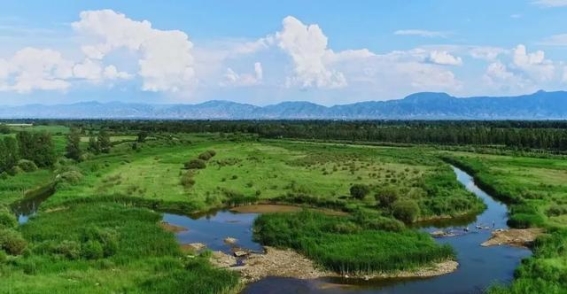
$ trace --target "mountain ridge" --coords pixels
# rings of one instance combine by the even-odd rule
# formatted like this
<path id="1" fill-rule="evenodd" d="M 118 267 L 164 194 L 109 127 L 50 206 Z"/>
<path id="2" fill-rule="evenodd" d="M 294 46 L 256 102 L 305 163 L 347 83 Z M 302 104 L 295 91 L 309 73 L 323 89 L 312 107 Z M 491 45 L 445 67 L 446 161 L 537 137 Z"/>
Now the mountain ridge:
<path id="1" fill-rule="evenodd" d="M 138 103 L 85 101 L 68 104 L 48 105 L 36 104 L 0 107 L 0 119 L 32 119 L 36 118 L 55 119 L 221 119 L 343 119 L 347 120 L 366 119 L 567 119 L 567 91 L 546 92 L 541 90 L 532 94 L 502 97 L 481 96 L 465 98 L 458 98 L 442 92 L 424 92 L 411 94 L 401 99 L 382 101 L 367 101 L 341 105 L 325 106 L 306 101 L 286 101 L 275 104 L 260 106 L 223 100 L 212 100 L 196 104 L 150 104 Z"/>

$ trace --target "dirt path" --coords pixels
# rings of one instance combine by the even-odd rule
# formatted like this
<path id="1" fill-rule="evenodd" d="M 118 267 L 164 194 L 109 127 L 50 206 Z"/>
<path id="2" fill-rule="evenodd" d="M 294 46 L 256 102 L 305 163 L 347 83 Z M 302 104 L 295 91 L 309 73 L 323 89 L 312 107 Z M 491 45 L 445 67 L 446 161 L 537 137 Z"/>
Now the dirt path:
<path id="1" fill-rule="evenodd" d="M 481 246 L 493 246 L 506 245 L 528 247 L 539 235 L 543 234 L 543 230 L 538 228 L 533 228 L 529 229 L 515 229 L 499 230 L 493 231 L 490 239 L 481 244 Z"/>
<path id="2" fill-rule="evenodd" d="M 222 252 L 214 252 L 211 258 L 211 262 L 218 267 L 239 271 L 245 283 L 253 282 L 268 276 L 287 277 L 301 279 L 313 279 L 325 277 L 337 277 L 366 279 L 385 278 L 431 277 L 446 274 L 455 271 L 459 264 L 455 261 L 447 261 L 435 264 L 429 267 L 416 270 L 393 273 L 382 273 L 358 276 L 343 276 L 334 272 L 319 269 L 311 260 L 292 250 L 284 250 L 271 247 L 265 247 L 267 253 L 263 254 L 252 254 L 244 260 L 244 265 L 240 266 L 234 266 L 237 262 L 236 258 Z"/>

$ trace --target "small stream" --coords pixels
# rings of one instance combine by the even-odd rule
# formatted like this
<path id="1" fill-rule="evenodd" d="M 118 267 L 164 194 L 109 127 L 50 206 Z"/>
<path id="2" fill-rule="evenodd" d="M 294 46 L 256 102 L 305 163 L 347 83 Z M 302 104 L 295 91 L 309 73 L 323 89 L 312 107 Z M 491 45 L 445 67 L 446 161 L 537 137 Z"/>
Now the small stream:
<path id="1" fill-rule="evenodd" d="M 337 279 L 304 280 L 285 278 L 269 277 L 249 285 L 244 289 L 243 294 L 285 294 L 289 293 L 314 294 L 360 294 L 383 293 L 393 294 L 404 293 L 482 293 L 484 289 L 496 283 L 509 283 L 513 278 L 513 272 L 522 259 L 531 255 L 531 251 L 525 248 L 506 246 L 484 247 L 479 245 L 491 237 L 491 228 L 508 228 L 506 224 L 508 218 L 506 205 L 495 200 L 475 185 L 472 177 L 460 169 L 453 167 L 455 173 L 459 182 L 486 203 L 487 208 L 482 214 L 454 220 L 445 220 L 420 228 L 425 231 L 453 230 L 458 236 L 437 239 L 439 243 L 451 245 L 456 250 L 459 267 L 455 272 L 437 277 L 422 279 L 391 279 L 366 281 Z M 197 242 L 203 243 L 213 250 L 220 250 L 230 254 L 231 246 L 223 242 L 224 238 L 231 237 L 238 239 L 238 246 L 255 251 L 261 249 L 261 245 L 252 241 L 252 225 L 257 214 L 251 213 L 235 213 L 228 211 L 220 211 L 198 219 L 171 214 L 164 214 L 164 221 L 189 229 L 176 235 L 178 240 L 182 244 Z M 477 224 L 490 229 L 476 229 Z M 468 226 L 469 232 L 463 230 Z"/>

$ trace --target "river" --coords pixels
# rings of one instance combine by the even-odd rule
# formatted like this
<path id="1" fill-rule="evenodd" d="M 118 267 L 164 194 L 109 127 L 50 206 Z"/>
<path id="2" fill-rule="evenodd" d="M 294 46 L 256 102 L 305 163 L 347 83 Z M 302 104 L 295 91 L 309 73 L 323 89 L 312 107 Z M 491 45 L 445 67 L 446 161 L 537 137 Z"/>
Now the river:
<path id="1" fill-rule="evenodd" d="M 531 253 L 529 249 L 507 246 L 483 247 L 479 245 L 491 237 L 490 230 L 476 229 L 475 224 L 498 228 L 507 228 L 507 207 L 502 203 L 495 200 L 475 185 L 473 177 L 453 166 L 453 168 L 459 182 L 486 203 L 487 209 L 480 215 L 450 222 L 444 221 L 440 225 L 423 227 L 421 229 L 428 232 L 451 229 L 463 235 L 437 239 L 440 243 L 449 244 L 456 250 L 459 267 L 455 272 L 446 275 L 424 279 L 395 279 L 362 281 L 335 279 L 303 280 L 286 278 L 269 277 L 249 285 L 244 289 L 243 294 L 282 294 L 286 293 L 325 294 L 360 294 L 383 293 L 393 294 L 404 293 L 480 293 L 494 283 L 509 283 L 513 278 L 513 272 L 523 258 L 528 257 Z M 232 247 L 222 241 L 227 237 L 237 238 L 241 247 L 258 251 L 261 246 L 253 241 L 251 227 L 257 214 L 249 213 L 235 213 L 228 211 L 220 211 L 198 219 L 171 214 L 164 214 L 164 221 L 189 229 L 176 235 L 179 241 L 184 244 L 195 242 L 205 243 L 211 250 L 219 250 L 229 253 Z M 463 229 L 468 226 L 471 232 L 465 233 Z"/>

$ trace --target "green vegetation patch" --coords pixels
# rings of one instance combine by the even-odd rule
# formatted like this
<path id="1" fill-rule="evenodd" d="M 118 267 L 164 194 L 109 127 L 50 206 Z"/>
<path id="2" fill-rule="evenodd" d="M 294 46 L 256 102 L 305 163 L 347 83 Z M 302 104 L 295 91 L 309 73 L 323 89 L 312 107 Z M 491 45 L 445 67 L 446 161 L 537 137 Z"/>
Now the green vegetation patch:
<path id="1" fill-rule="evenodd" d="M 114 292 L 143 293 L 226 293 L 238 285 L 239 279 L 237 274 L 214 268 L 208 263 L 207 257 L 186 258 L 181 253 L 173 235 L 162 230 L 157 224 L 161 219 L 161 215 L 145 209 L 126 207 L 115 204 L 94 203 L 76 205 L 64 210 L 41 214 L 18 229 L 27 243 L 22 255 L 5 257 L 5 261 L 0 263 L 0 293 L 110 293 Z"/>
<path id="2" fill-rule="evenodd" d="M 261 215 L 255 222 L 255 238 L 262 243 L 271 246 L 291 248 L 297 250 L 313 260 L 324 268 L 341 273 L 376 273 L 408 270 L 453 258 L 455 254 L 449 245 L 437 245 L 430 236 L 424 233 L 406 229 L 399 223 L 389 218 L 369 218 L 362 216 L 343 217 L 326 215 L 306 210 L 298 213 L 272 214 Z"/>

